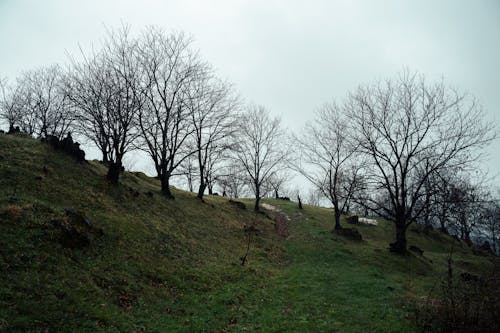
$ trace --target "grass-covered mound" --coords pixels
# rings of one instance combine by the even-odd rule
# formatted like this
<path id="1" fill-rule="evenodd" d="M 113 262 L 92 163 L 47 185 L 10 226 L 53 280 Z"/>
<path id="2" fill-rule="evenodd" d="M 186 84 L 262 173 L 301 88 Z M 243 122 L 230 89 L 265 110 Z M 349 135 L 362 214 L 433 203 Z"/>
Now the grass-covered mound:
<path id="1" fill-rule="evenodd" d="M 305 206 L 301 211 L 294 202 L 271 200 L 265 202 L 277 206 L 291 218 L 287 238 L 277 235 L 272 219 L 251 210 L 252 202 L 245 199 L 248 209 L 241 209 L 221 197 L 209 196 L 202 202 L 191 193 L 175 190 L 176 200 L 167 200 L 160 195 L 158 181 L 139 173 L 125 173 L 119 186 L 109 185 L 105 179 L 106 168 L 96 162 L 80 163 L 36 140 L 16 136 L 0 135 L 0 331 L 13 332 L 134 332 L 387 332 L 414 331 L 415 327 L 408 301 L 423 296 L 444 272 L 452 238 L 436 233 L 409 232 L 409 242 L 425 251 L 423 255 L 400 256 L 389 253 L 387 246 L 393 235 L 392 225 L 381 220 L 378 226 L 357 226 L 364 241 L 352 241 L 331 233 L 333 213 L 328 209 Z M 454 260 L 458 269 L 472 272 L 492 266 L 491 258 L 475 256 L 462 244 L 455 246 Z M 241 267 L 240 257 L 245 255 L 247 235 L 243 228 L 252 225 L 259 231 L 252 237 L 247 264 Z M 81 242 L 67 242 L 76 236 L 83 237 Z"/>

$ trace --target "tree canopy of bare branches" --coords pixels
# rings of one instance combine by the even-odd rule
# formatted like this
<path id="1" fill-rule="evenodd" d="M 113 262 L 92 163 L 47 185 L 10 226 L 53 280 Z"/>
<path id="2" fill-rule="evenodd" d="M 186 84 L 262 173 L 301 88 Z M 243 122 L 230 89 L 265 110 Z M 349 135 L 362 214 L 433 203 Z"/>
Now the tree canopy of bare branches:
<path id="1" fill-rule="evenodd" d="M 19 125 L 24 133 L 42 138 L 46 138 L 50 135 L 61 138 L 66 134 L 74 120 L 74 113 L 63 87 L 64 74 L 58 65 L 43 67 L 37 69 L 26 71 L 18 78 L 15 86 L 3 92 L 3 102 L 4 116 L 12 127 L 15 124 Z"/>
<path id="2" fill-rule="evenodd" d="M 276 173 L 271 177 L 269 178 L 267 186 L 273 193 L 275 199 L 279 199 L 280 197 L 280 192 L 282 195 L 284 191 L 285 193 L 285 188 L 287 184 L 291 181 L 293 177 L 288 170 L 284 170 Z"/>
<path id="3" fill-rule="evenodd" d="M 79 127 L 83 133 L 99 147 L 103 155 L 103 161 L 108 164 L 108 178 L 113 184 L 118 182 L 124 155 L 133 148 L 133 144 L 138 136 L 137 117 L 144 103 L 144 95 L 141 89 L 141 69 L 137 60 L 137 53 L 138 41 L 130 36 L 130 28 L 124 25 L 121 29 L 109 31 L 100 51 L 91 57 L 85 57 L 83 64 L 76 64 L 70 76 L 69 96 L 78 110 Z"/>
<path id="4" fill-rule="evenodd" d="M 236 126 L 235 122 L 237 114 L 238 100 L 232 89 L 231 85 L 216 78 L 215 79 L 210 72 L 194 81 L 188 91 L 186 104 L 191 116 L 193 131 L 193 138 L 196 157 L 198 164 L 199 185 L 197 197 L 201 199 L 208 186 L 210 195 L 217 178 L 216 170 L 221 168 L 221 165 L 226 159 L 228 151 L 232 148 L 234 138 L 232 137 L 236 130 Z"/>
<path id="5" fill-rule="evenodd" d="M 289 152 L 286 146 L 284 133 L 279 119 L 270 116 L 268 111 L 262 106 L 252 105 L 240 118 L 238 135 L 239 141 L 236 148 L 235 157 L 245 171 L 255 195 L 255 203 L 254 210 L 259 212 L 259 206 L 261 198 L 266 194 L 262 192 L 262 186 L 280 170 L 284 169 L 287 164 Z"/>
<path id="6" fill-rule="evenodd" d="M 352 121 L 352 129 L 361 151 L 371 159 L 373 171 L 370 175 L 372 190 L 382 192 L 385 200 L 371 200 L 366 203 L 373 210 L 395 223 L 396 231 L 396 240 L 391 245 L 391 250 L 398 252 L 406 252 L 406 228 L 422 213 L 422 208 L 417 209 L 417 204 L 423 193 L 423 187 L 429 176 L 437 171 L 448 167 L 467 164 L 477 160 L 481 148 L 490 142 L 494 136 L 492 125 L 485 123 L 481 107 L 476 100 L 447 87 L 443 82 L 429 83 L 421 76 L 405 72 L 395 79 L 371 85 L 362 86 L 349 96 L 346 104 L 349 117 Z"/>
<path id="7" fill-rule="evenodd" d="M 142 142 L 140 145 L 151 157 L 161 183 L 162 193 L 169 198 L 175 198 L 169 189 L 170 179 L 174 172 L 195 150 L 189 139 L 194 130 L 191 122 L 190 111 L 186 104 L 189 91 L 200 76 L 205 75 L 206 66 L 190 46 L 191 40 L 182 33 L 175 33 L 167 34 L 160 29 L 150 28 L 142 36 L 139 55 L 139 59 L 144 76 L 143 88 L 146 98 L 146 102 L 139 115 L 139 124 Z"/>
<path id="8" fill-rule="evenodd" d="M 80 62 L 73 61 L 71 70 L 68 73 L 68 79 L 65 83 L 65 88 L 71 102 L 76 109 L 76 114 L 75 131 L 89 139 L 100 151 L 102 155 L 102 162 L 107 165 L 110 159 L 111 143 L 111 136 L 109 130 L 111 127 L 111 121 L 107 116 L 112 112 L 110 106 L 111 104 L 112 92 L 106 82 L 106 65 L 103 57 L 100 53 L 89 56 L 87 56 Z"/>
<path id="9" fill-rule="evenodd" d="M 295 135 L 295 141 L 299 150 L 299 163 L 293 167 L 312 183 L 314 187 L 328 199 L 334 208 L 334 215 L 335 229 L 341 228 L 340 219 L 341 214 L 346 213 L 354 196 L 363 184 L 361 171 L 362 165 L 355 155 L 357 147 L 349 138 L 350 129 L 341 109 L 335 104 L 327 104 L 317 112 L 316 117 L 313 122 L 307 123 L 304 129 L 300 135 Z"/>
<path id="10" fill-rule="evenodd" d="M 500 250 L 499 246 L 500 246 L 500 199 L 494 199 L 490 197 L 490 200 L 486 204 L 484 209 L 484 213 L 483 217 L 480 222 L 480 226 L 482 230 L 483 235 L 487 238 L 494 253 L 498 254 Z"/>
<path id="11" fill-rule="evenodd" d="M 22 119 L 22 115 L 20 107 L 21 95 L 21 90 L 19 85 L 12 85 L 8 83 L 7 79 L 0 79 L 0 118 L 7 122 L 7 125 L 11 131 L 15 126 L 20 126 Z"/>
<path id="12" fill-rule="evenodd" d="M 233 198 L 237 198 L 243 195 L 247 192 L 245 190 L 247 186 L 246 179 L 245 175 L 246 173 L 239 164 L 238 162 L 230 159 L 225 162 L 226 163 L 222 169 L 221 175 L 217 178 L 217 182 L 223 191 L 223 195 L 225 195 Z"/>

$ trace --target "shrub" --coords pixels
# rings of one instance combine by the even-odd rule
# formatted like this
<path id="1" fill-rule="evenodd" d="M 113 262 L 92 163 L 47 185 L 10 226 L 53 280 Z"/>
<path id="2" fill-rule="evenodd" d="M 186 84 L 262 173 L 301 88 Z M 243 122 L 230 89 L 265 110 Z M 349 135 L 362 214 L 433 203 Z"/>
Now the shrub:
<path id="1" fill-rule="evenodd" d="M 457 274 L 453 271 L 451 256 L 448 262 L 448 273 L 446 278 L 439 283 L 440 288 L 418 303 L 416 307 L 416 315 L 417 323 L 423 332 L 457 332 L 477 333 L 500 332 L 500 276 L 497 262 L 493 271 L 481 275 L 477 275 L 467 272 Z"/>

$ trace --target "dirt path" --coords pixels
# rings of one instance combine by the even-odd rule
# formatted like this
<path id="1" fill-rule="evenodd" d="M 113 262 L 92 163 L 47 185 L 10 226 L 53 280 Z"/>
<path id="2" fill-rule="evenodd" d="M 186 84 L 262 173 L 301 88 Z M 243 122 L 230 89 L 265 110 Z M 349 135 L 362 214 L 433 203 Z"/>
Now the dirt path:
<path id="1" fill-rule="evenodd" d="M 289 216 L 281 211 L 278 207 L 268 204 L 264 203 L 260 206 L 265 209 L 269 216 L 274 220 L 275 224 L 275 229 L 279 236 L 285 237 L 285 238 L 289 236 L 289 225 L 291 220 Z"/>

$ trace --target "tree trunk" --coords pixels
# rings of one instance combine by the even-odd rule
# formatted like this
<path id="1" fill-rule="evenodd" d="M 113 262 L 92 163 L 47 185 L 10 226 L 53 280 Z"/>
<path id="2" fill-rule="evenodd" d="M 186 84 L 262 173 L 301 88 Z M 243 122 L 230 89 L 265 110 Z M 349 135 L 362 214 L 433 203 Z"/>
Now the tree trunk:
<path id="1" fill-rule="evenodd" d="M 275 190 L 275 199 L 279 199 L 279 197 L 278 190 Z"/>
<path id="2" fill-rule="evenodd" d="M 122 166 L 121 161 L 116 161 L 118 162 L 113 162 L 109 163 L 108 171 L 107 176 L 108 181 L 113 184 L 118 184 Z"/>
<path id="3" fill-rule="evenodd" d="M 447 233 L 446 225 L 446 211 L 444 207 L 441 208 L 440 221 L 440 231 L 444 233 Z"/>
<path id="4" fill-rule="evenodd" d="M 43 125 L 43 126 L 41 130 L 41 134 L 42 138 L 47 138 L 48 134 L 48 133 L 46 125 Z"/>
<path id="5" fill-rule="evenodd" d="M 335 206 L 334 211 L 335 224 L 334 229 L 337 230 L 342 229 L 342 227 L 340 223 L 340 215 L 341 217 L 340 211 L 337 206 L 336 208 Z"/>
<path id="6" fill-rule="evenodd" d="M 402 220 L 398 220 L 395 224 L 396 230 L 396 238 L 395 242 L 391 243 L 390 246 L 390 251 L 392 252 L 399 253 L 401 254 L 406 253 L 407 248 L 406 231 L 407 226 L 406 225 L 406 221 Z"/>
<path id="7" fill-rule="evenodd" d="M 200 174 L 199 179 L 199 186 L 197 196 L 197 198 L 202 199 L 204 194 L 204 192 L 207 186 L 206 179 L 204 175 L 204 169 L 202 165 L 201 166 L 201 161 L 199 160 L 200 165 L 199 170 Z"/>
<path id="8" fill-rule="evenodd" d="M 204 192 L 206 188 L 207 187 L 205 183 L 203 182 L 204 183 L 200 183 L 198 191 L 197 198 L 202 199 L 204 194 Z"/>
<path id="9" fill-rule="evenodd" d="M 169 177 L 165 175 L 160 177 L 161 183 L 161 191 L 164 196 L 168 199 L 173 199 L 175 198 L 171 192 L 170 190 L 169 181 L 170 177 Z"/>
<path id="10" fill-rule="evenodd" d="M 193 192 L 193 182 L 192 177 L 189 176 L 188 179 L 188 183 L 189 191 L 192 192 Z"/>
<path id="11" fill-rule="evenodd" d="M 255 185 L 256 190 L 255 195 L 255 202 L 254 211 L 258 212 L 260 209 L 259 210 L 260 198 L 260 189 L 258 185 L 256 183 Z"/>
<path id="12" fill-rule="evenodd" d="M 464 241 L 468 243 L 472 243 L 470 236 L 470 232 L 471 231 L 468 230 L 464 231 Z"/>
<path id="13" fill-rule="evenodd" d="M 432 227 L 430 217 L 431 213 L 430 211 L 431 207 L 430 206 L 431 204 L 430 199 L 431 199 L 428 188 L 427 190 L 426 188 L 425 200 L 424 217 L 424 232 L 427 233 L 432 230 Z"/>
<path id="14" fill-rule="evenodd" d="M 468 227 L 467 223 L 466 216 L 464 209 L 463 208 L 460 212 L 460 227 L 461 239 L 465 241 L 468 241 L 469 237 L 468 236 Z"/>
<path id="15" fill-rule="evenodd" d="M 259 212 L 260 210 L 259 206 L 260 202 L 260 197 L 256 197 L 254 209 L 254 211 Z"/>
<path id="16" fill-rule="evenodd" d="M 102 145 L 100 149 L 101 150 L 102 158 L 102 162 L 104 165 L 108 165 L 109 161 L 108 156 L 108 151 L 106 146 Z"/>

